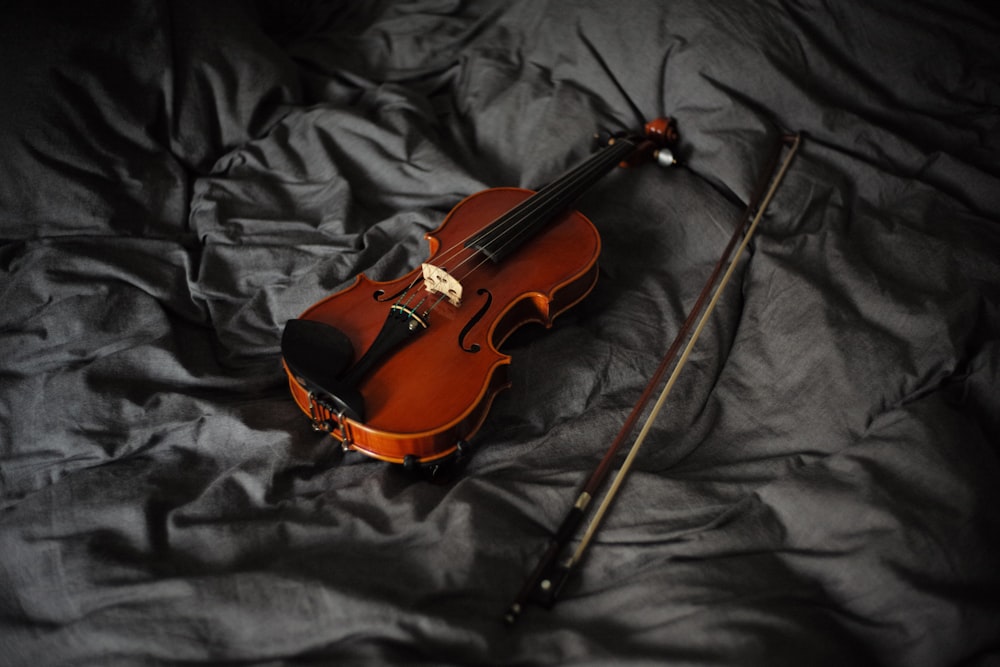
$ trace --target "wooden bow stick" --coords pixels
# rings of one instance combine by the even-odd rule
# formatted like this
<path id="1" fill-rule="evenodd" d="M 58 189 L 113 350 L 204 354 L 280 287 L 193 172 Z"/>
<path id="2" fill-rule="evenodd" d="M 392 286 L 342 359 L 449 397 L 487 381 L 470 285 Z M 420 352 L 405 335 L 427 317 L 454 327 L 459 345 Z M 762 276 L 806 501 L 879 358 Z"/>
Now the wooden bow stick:
<path id="1" fill-rule="evenodd" d="M 759 183 L 738 225 L 703 288 L 698 299 L 636 405 L 615 440 L 591 475 L 577 499 L 553 537 L 539 562 L 504 616 L 505 623 L 514 624 L 529 599 L 548 607 L 553 605 L 560 590 L 572 571 L 581 561 L 601 522 L 620 489 L 648 433 L 656 419 L 728 282 L 801 143 L 801 135 L 784 135 L 770 158 L 765 180 Z M 559 562 L 558 557 L 575 534 L 593 497 L 608 475 L 611 465 L 626 437 L 630 433 L 702 309 L 726 261 L 741 236 L 742 241 L 698 322 L 685 348 L 577 547 L 569 557 Z M 790 146 L 779 170 L 774 172 L 781 150 L 786 146 Z M 761 201 L 761 195 L 769 182 L 770 186 Z"/>

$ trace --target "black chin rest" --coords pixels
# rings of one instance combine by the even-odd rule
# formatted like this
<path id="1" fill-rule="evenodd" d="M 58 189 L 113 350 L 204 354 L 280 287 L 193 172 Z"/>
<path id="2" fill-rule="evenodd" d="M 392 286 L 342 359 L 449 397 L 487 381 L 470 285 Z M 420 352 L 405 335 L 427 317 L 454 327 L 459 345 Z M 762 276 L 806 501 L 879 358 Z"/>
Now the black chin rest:
<path id="1" fill-rule="evenodd" d="M 283 358 L 290 371 L 305 388 L 316 395 L 318 400 L 334 413 L 340 413 L 359 422 L 364 422 L 364 401 L 359 392 L 339 379 L 354 358 L 353 344 L 345 334 L 333 326 L 313 320 L 293 319 L 287 322 L 282 335 L 281 348 Z"/>

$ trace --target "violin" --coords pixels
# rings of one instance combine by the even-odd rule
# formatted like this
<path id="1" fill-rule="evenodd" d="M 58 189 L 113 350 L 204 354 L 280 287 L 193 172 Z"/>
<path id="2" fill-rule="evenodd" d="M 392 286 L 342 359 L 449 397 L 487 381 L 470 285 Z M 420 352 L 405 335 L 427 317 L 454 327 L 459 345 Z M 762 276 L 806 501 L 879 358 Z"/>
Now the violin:
<path id="1" fill-rule="evenodd" d="M 427 261 L 400 278 L 376 282 L 359 273 L 352 285 L 317 302 L 285 326 L 281 341 L 282 359 L 293 398 L 315 429 L 332 435 L 344 448 L 415 470 L 436 467 L 463 454 L 468 441 L 482 425 L 497 394 L 510 385 L 507 370 L 511 359 L 498 349 L 517 328 L 534 321 L 550 327 L 554 318 L 587 296 L 596 284 L 601 240 L 594 224 L 570 205 L 616 165 L 628 166 L 649 159 L 672 165 L 671 146 L 678 136 L 669 118 L 647 122 L 642 134 L 612 137 L 600 151 L 538 191 L 508 187 L 492 188 L 470 195 L 456 205 L 437 229 L 424 235 L 431 249 Z"/>

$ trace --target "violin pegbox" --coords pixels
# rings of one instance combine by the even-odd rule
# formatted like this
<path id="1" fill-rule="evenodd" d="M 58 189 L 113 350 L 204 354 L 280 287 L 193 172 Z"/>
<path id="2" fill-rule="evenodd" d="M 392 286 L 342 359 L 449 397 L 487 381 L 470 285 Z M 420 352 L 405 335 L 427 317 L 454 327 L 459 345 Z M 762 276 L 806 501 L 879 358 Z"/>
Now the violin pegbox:
<path id="1" fill-rule="evenodd" d="M 668 167 L 675 165 L 677 161 L 671 148 L 678 141 L 678 135 L 673 121 L 667 117 L 660 117 L 646 123 L 644 130 L 645 137 L 652 142 L 655 146 L 652 152 L 652 157 L 659 166 Z"/>
<path id="2" fill-rule="evenodd" d="M 611 145 L 618 139 L 627 136 L 627 132 L 613 132 L 602 128 L 593 134 L 593 149 L 601 149 Z"/>
<path id="3" fill-rule="evenodd" d="M 676 143 L 678 139 L 677 131 L 673 120 L 667 117 L 659 117 L 646 123 L 644 127 L 644 135 L 649 139 L 657 142 L 662 145 L 671 145 Z"/>
<path id="4" fill-rule="evenodd" d="M 594 134 L 594 142 L 597 147 L 604 147 L 611 146 L 620 141 L 626 140 L 636 145 L 637 150 L 625 160 L 620 163 L 620 167 L 633 167 L 651 160 L 664 167 L 670 167 L 677 163 L 672 147 L 677 143 L 678 135 L 673 121 L 667 117 L 660 117 L 646 123 L 641 134 L 632 134 L 625 132 L 613 132 L 603 129 Z"/>

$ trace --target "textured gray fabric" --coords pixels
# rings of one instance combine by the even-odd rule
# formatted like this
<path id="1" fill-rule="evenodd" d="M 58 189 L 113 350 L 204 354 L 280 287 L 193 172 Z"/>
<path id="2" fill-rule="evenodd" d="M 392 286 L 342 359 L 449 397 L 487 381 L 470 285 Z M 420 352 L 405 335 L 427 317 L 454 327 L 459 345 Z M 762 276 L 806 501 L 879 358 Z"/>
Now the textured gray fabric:
<path id="1" fill-rule="evenodd" d="M 0 662 L 15 664 L 331 663 L 362 664 L 992 665 L 1000 661 L 1000 460 L 1000 54 L 994 46 L 999 21 L 978 7 L 961 3 L 637 2 L 131 3 L 51 3 L 8 2 L 0 34 L 5 93 L 0 102 L 0 486 Z M 460 476 L 445 485 L 414 481 L 397 468 L 340 450 L 313 430 L 289 397 L 278 348 L 283 323 L 363 272 L 375 280 L 397 277 L 427 257 L 424 237 L 463 196 L 492 185 L 540 186 L 586 156 L 595 129 L 630 129 L 659 114 L 677 119 L 683 167 L 616 170 L 578 203 L 602 234 L 601 277 L 593 293 L 546 331 L 530 326 L 508 340 L 513 388 L 499 396 Z M 516 629 L 504 628 L 499 618 L 619 427 L 697 296 L 782 131 L 804 132 L 801 151 L 587 557 L 553 610 L 530 608 Z"/>

